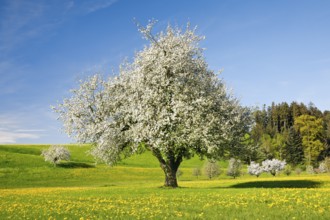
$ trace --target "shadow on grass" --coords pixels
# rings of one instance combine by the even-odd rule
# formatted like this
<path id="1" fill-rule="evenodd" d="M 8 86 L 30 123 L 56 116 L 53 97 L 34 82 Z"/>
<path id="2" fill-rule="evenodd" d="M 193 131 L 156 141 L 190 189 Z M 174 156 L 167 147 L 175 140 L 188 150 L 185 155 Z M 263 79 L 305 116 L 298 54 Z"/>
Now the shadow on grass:
<path id="1" fill-rule="evenodd" d="M 230 186 L 230 188 L 316 188 L 320 187 L 321 183 L 319 182 L 307 180 L 286 180 L 284 181 L 256 181 L 250 182 L 240 183 Z"/>
<path id="2" fill-rule="evenodd" d="M 71 162 L 65 162 L 67 163 L 62 163 L 57 165 L 58 167 L 65 168 L 95 168 L 95 166 L 85 163 Z"/>
<path id="3" fill-rule="evenodd" d="M 106 184 L 101 187 L 112 187 L 117 185 L 114 184 Z"/>

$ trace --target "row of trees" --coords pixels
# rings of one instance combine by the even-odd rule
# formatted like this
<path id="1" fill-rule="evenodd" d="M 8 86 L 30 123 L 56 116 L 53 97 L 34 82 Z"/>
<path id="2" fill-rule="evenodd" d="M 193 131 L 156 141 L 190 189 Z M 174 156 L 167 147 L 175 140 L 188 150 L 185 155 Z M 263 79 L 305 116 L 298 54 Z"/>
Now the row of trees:
<path id="1" fill-rule="evenodd" d="M 269 173 L 274 176 L 279 172 L 285 169 L 286 165 L 286 163 L 287 162 L 275 159 L 270 160 L 268 159 L 264 161 L 263 161 L 261 165 L 252 161 L 250 165 L 246 168 L 248 168 L 248 173 L 251 175 L 260 176 L 263 172 Z M 227 174 L 228 176 L 232 176 L 234 178 L 238 177 L 243 174 L 242 173 L 242 164 L 241 160 L 233 158 L 232 157 L 229 161 L 228 169 L 227 170 Z M 218 176 L 221 172 L 219 167 L 217 163 L 213 162 L 207 162 L 206 166 L 205 167 L 205 174 L 211 179 L 216 176 Z M 200 169 L 199 172 L 195 168 L 193 171 L 193 175 L 197 176 L 201 174 Z"/>
<path id="2" fill-rule="evenodd" d="M 227 171 L 227 175 L 232 177 L 235 178 L 241 175 L 241 171 L 242 165 L 241 160 L 233 158 L 232 157 L 229 161 L 229 165 Z M 204 169 L 204 171 L 206 175 L 209 179 L 211 179 L 221 174 L 221 170 L 217 162 L 215 161 L 208 161 L 205 166 Z M 201 171 L 199 168 L 195 168 L 193 171 L 193 175 L 199 177 L 197 176 L 201 175 Z"/>
<path id="3" fill-rule="evenodd" d="M 246 161 L 253 161 L 267 159 L 277 158 L 281 160 L 285 160 L 289 163 L 295 166 L 299 164 L 313 165 L 315 166 L 326 157 L 330 155 L 330 150 L 329 146 L 330 140 L 330 111 L 322 112 L 311 103 L 307 106 L 302 103 L 292 102 L 290 105 L 284 102 L 279 104 L 273 104 L 260 110 L 256 110 L 254 113 L 255 122 L 250 133 L 245 136 L 244 144 L 245 144 L 245 158 Z"/>

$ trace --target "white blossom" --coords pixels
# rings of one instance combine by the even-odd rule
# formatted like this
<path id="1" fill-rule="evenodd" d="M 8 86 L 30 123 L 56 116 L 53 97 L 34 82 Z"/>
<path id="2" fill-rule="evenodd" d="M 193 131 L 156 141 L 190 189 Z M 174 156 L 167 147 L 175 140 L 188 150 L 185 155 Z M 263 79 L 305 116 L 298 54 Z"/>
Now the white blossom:
<path id="1" fill-rule="evenodd" d="M 205 164 L 204 171 L 206 176 L 210 179 L 211 179 L 220 175 L 221 174 L 221 170 L 217 162 L 215 161 L 209 161 Z"/>
<path id="2" fill-rule="evenodd" d="M 321 173 L 330 172 L 330 157 L 326 157 L 319 165 L 319 170 Z"/>
<path id="3" fill-rule="evenodd" d="M 62 160 L 70 160 L 70 153 L 67 148 L 66 148 L 62 146 L 54 145 L 49 148 L 50 149 L 44 150 L 43 150 L 41 155 L 44 157 L 45 161 L 49 162 L 55 165 L 57 164 Z"/>
<path id="4" fill-rule="evenodd" d="M 268 159 L 262 162 L 262 165 L 264 172 L 268 172 L 274 176 L 276 175 L 276 173 L 284 169 L 287 162 L 279 160 L 274 158 L 275 159 L 270 160 Z"/>
<path id="5" fill-rule="evenodd" d="M 324 173 L 328 172 L 328 169 L 325 162 L 323 160 L 319 165 L 319 171 L 320 173 Z"/>
<path id="6" fill-rule="evenodd" d="M 248 172 L 250 175 L 254 175 L 258 177 L 264 172 L 264 170 L 262 166 L 261 167 L 259 163 L 255 163 L 253 160 L 248 167 Z"/>
<path id="7" fill-rule="evenodd" d="M 234 177 L 235 178 L 241 175 L 241 169 L 242 167 L 241 160 L 233 158 L 232 157 L 229 161 L 229 167 L 228 165 L 227 175 L 230 176 Z"/>
<path id="8" fill-rule="evenodd" d="M 98 75 L 92 76 L 87 80 L 80 83 L 80 87 L 72 91 L 73 95 L 54 108 L 63 122 L 66 133 L 80 142 L 91 142 L 95 144 L 92 154 L 101 160 L 111 165 L 121 159 L 122 152 L 129 154 L 137 152 L 142 145 L 153 152 L 165 169 L 169 168 L 170 160 L 175 160 L 179 165 L 183 157 L 190 157 L 195 154 L 214 158 L 230 150 L 229 146 L 239 141 L 241 136 L 247 131 L 250 120 L 249 109 L 241 107 L 237 99 L 227 92 L 225 84 L 213 71 L 209 70 L 203 56 L 203 50 L 199 46 L 199 42 L 203 37 L 196 35 L 195 30 L 188 27 L 184 32 L 180 28 L 168 26 L 167 30 L 155 35 L 151 33 L 154 21 L 145 28 L 138 26 L 145 39 L 149 40 L 150 44 L 141 51 L 137 52 L 133 61 L 124 63 L 120 67 L 119 75 L 115 78 L 103 79 Z"/>

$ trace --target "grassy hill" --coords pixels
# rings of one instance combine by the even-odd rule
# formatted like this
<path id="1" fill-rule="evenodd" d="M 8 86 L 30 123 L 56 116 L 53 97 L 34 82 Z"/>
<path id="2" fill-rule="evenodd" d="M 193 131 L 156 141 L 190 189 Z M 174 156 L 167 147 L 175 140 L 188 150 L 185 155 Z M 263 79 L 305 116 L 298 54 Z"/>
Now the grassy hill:
<path id="1" fill-rule="evenodd" d="M 313 219 L 330 219 L 330 198 L 324 195 L 330 194 L 330 176 L 326 174 L 310 175 L 304 174 L 299 176 L 293 175 L 289 177 L 282 175 L 274 177 L 264 173 L 258 178 L 247 175 L 234 179 L 226 176 L 224 172 L 220 177 L 210 181 L 204 176 L 198 179 L 192 175 L 192 169 L 196 167 L 202 167 L 205 161 L 200 161 L 198 157 L 184 161 L 180 169 L 184 172 L 179 181 L 180 188 L 176 189 L 161 188 L 164 179 L 164 175 L 156 159 L 148 152 L 125 159 L 113 167 L 102 164 L 95 164 L 94 159 L 87 153 L 90 149 L 90 145 L 67 145 L 72 155 L 70 162 L 65 162 L 56 167 L 46 162 L 40 154 L 43 149 L 47 149 L 50 145 L 0 145 L 0 219 L 175 219 L 179 218 L 192 219 Z M 224 171 L 228 164 L 221 160 L 220 165 Z"/>
<path id="2" fill-rule="evenodd" d="M 41 155 L 41 151 L 48 148 L 50 145 L 0 145 L 0 188 L 40 187 L 45 186 L 94 186 L 113 185 L 131 183 L 133 179 L 136 182 L 157 182 L 161 185 L 164 177 L 162 171 L 156 158 L 151 155 L 148 151 L 142 154 L 132 156 L 120 162 L 115 167 L 110 167 L 104 164 L 96 164 L 93 158 L 88 152 L 91 147 L 88 145 L 65 145 L 71 153 L 71 162 L 62 162 L 57 168 L 45 161 Z M 196 179 L 191 173 L 193 168 L 198 167 L 202 168 L 205 162 L 196 157 L 189 160 L 185 160 L 182 164 L 180 168 L 183 172 L 182 181 Z M 219 165 L 224 168 L 228 165 L 224 160 Z"/>

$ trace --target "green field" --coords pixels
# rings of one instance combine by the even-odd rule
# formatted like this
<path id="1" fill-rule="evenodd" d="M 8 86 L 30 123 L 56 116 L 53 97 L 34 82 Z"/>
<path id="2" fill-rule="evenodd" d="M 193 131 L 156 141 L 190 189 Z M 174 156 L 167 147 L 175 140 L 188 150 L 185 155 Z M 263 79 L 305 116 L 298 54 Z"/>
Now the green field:
<path id="1" fill-rule="evenodd" d="M 40 155 L 42 149 L 47 149 L 47 145 L 0 145 L 0 219 L 174 219 L 178 218 L 193 219 L 330 219 L 330 176 L 326 174 L 309 175 L 304 174 L 287 177 L 282 174 L 276 177 L 265 174 L 258 178 L 247 175 L 235 179 L 225 176 L 225 171 L 218 179 L 210 180 L 203 176 L 198 179 L 192 175 L 192 169 L 196 167 L 202 167 L 205 161 L 200 161 L 197 157 L 182 163 L 181 169 L 183 173 L 179 180 L 180 188 L 174 189 L 162 188 L 163 180 L 163 174 L 156 159 L 151 156 L 149 152 L 126 159 L 113 168 L 102 164 L 95 164 L 93 158 L 87 155 L 90 146 L 67 145 L 72 155 L 71 161 L 63 163 L 56 167 L 45 162 Z M 220 162 L 220 166 L 225 170 L 227 162 Z"/>

